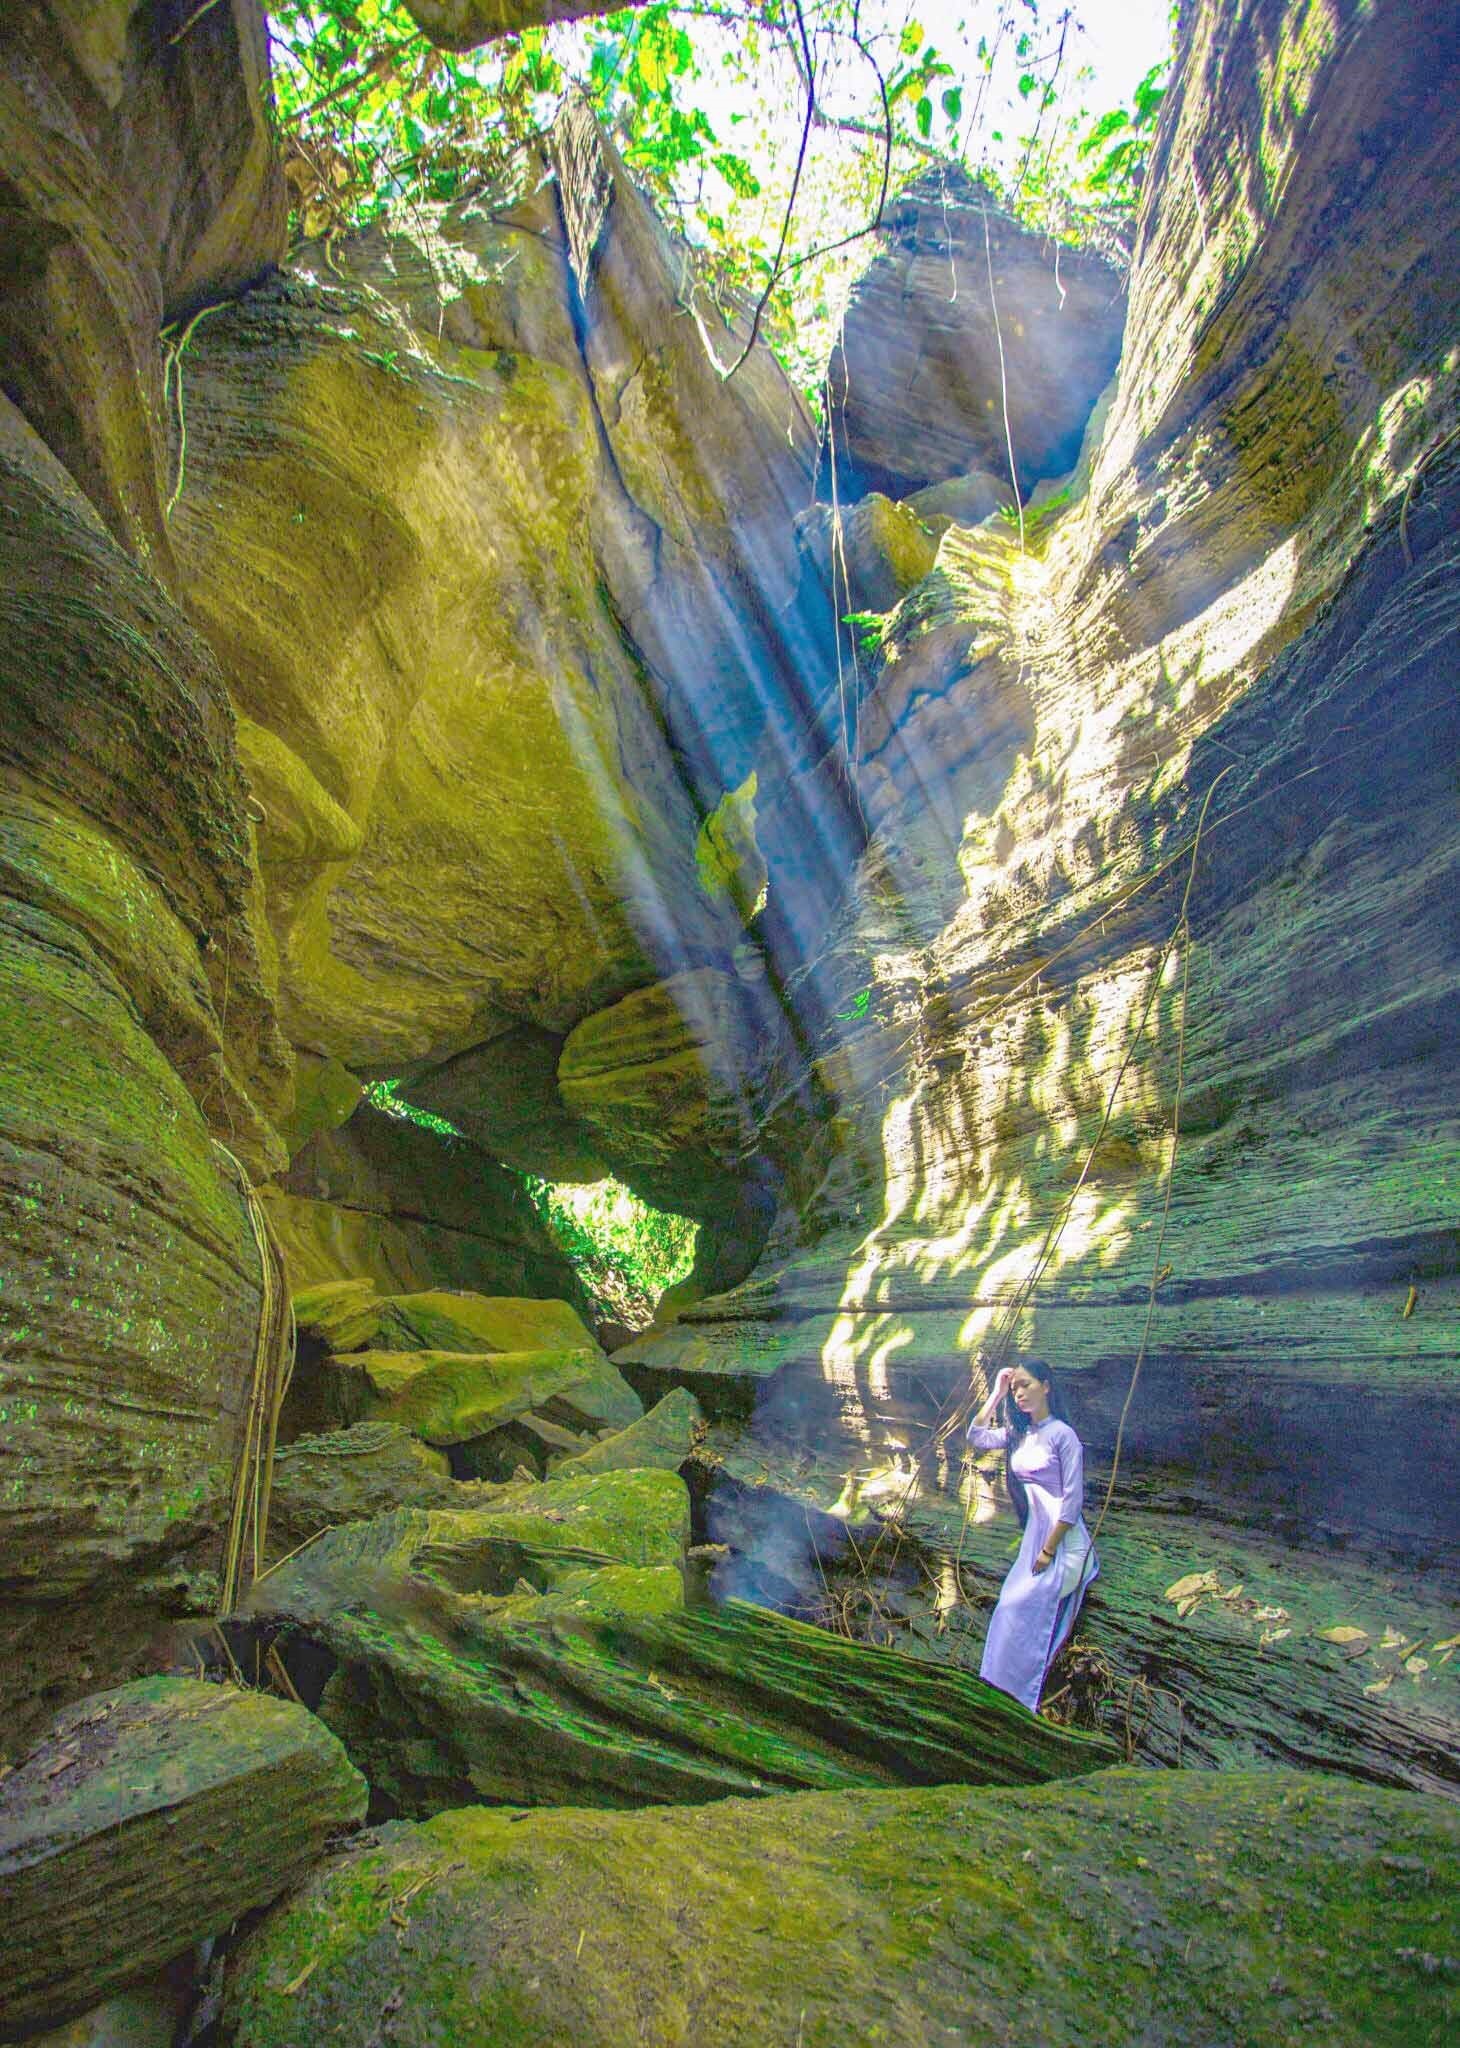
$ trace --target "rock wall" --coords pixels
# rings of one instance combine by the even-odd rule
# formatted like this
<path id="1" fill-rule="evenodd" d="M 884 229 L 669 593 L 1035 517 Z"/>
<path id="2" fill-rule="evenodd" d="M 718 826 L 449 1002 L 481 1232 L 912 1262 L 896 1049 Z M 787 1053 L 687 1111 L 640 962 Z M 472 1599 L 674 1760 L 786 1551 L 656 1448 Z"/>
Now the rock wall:
<path id="1" fill-rule="evenodd" d="M 765 1377 L 764 1409 L 797 1427 L 804 1416 L 905 1467 L 973 1351 L 1014 1343 L 1062 1365 L 1082 1430 L 1108 1463 L 1157 1273 L 1150 1346 L 1124 1437 L 1126 1497 L 1253 1515 L 1299 1536 L 1454 1542 L 1457 1085 L 1456 587 L 1456 53 L 1443 10 L 1313 9 L 1253 1 L 1198 11 L 1184 32 L 1134 263 L 1119 387 L 1074 479 L 1069 503 L 1019 534 L 1007 520 L 946 531 L 933 570 L 884 620 L 881 665 L 862 712 L 861 790 L 873 834 L 842 913 L 805 974 L 837 1021 L 818 1040 L 817 1073 L 838 1109 L 834 1159 L 813 1153 L 796 1170 L 799 1216 L 751 1282 L 627 1357 L 705 1390 L 724 1367 Z M 1179 1067 L 1181 1137 L 1164 1220 Z"/>

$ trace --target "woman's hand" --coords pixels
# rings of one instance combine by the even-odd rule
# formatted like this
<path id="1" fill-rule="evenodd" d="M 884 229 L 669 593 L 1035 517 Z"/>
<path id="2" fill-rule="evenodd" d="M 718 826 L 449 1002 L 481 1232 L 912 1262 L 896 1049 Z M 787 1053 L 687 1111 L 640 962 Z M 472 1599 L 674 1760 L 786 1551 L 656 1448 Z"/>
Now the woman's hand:
<path id="1" fill-rule="evenodd" d="M 1036 1574 L 1041 1574 L 1052 1566 L 1054 1559 L 1047 1549 L 1041 1549 L 1035 1556 L 1032 1562 L 1031 1569 Z"/>
<path id="2" fill-rule="evenodd" d="M 1013 1368 L 1008 1365 L 999 1370 L 994 1380 L 990 1396 L 991 1401 L 1000 1401 L 1008 1392 L 1013 1378 Z"/>

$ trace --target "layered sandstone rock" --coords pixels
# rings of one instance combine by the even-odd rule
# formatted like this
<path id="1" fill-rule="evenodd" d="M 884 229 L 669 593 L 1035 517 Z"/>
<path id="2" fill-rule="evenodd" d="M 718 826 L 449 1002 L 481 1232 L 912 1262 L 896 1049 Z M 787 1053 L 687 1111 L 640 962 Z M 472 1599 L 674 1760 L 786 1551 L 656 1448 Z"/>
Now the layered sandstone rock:
<path id="1" fill-rule="evenodd" d="M 255 278 L 283 255 L 285 195 L 268 124 L 264 12 L 258 0 L 232 0 L 193 14 L 171 0 L 106 0 L 84 7 L 71 0 L 17 0 L 0 24 L 0 140 L 6 169 L 0 202 L 8 258 L 0 302 L 0 353 L 6 365 L 5 389 L 100 511 L 115 536 L 166 575 L 171 559 L 162 511 L 172 489 L 166 456 L 164 360 L 157 331 Z"/>
<path id="2" fill-rule="evenodd" d="M 853 483 L 898 497 L 981 469 L 998 479 L 1004 500 L 1072 467 L 1090 411 L 1120 357 L 1125 310 L 1121 273 L 1092 253 L 1071 251 L 1018 225 L 981 186 L 950 166 L 927 174 L 890 206 L 879 253 L 853 289 L 839 346 L 831 358 L 830 390 Z"/>
<path id="3" fill-rule="evenodd" d="M 712 1405 L 715 1377 L 769 1379 L 762 1403 L 789 1422 L 811 1394 L 856 1443 L 916 1454 L 971 1352 L 1016 1344 L 1055 1361 L 1094 1455 L 1109 1458 L 1157 1276 L 1150 1345 L 1124 1434 L 1124 1483 L 1136 1498 L 1175 1493 L 1312 1538 L 1453 1543 L 1456 1094 L 1456 840 L 1451 765 L 1456 735 L 1455 151 L 1435 13 L 1412 42 L 1355 9 L 1329 21 L 1256 0 L 1235 15 L 1200 14 L 1185 37 L 1160 152 L 1195 172 L 1154 182 L 1132 273 L 1130 325 L 1118 392 L 1067 501 L 1020 536 L 1011 521 L 946 533 L 933 571 L 884 622 L 884 656 L 861 722 L 872 847 L 805 980 L 839 1018 L 821 1037 L 818 1073 L 838 1105 L 837 1158 L 792 1167 L 807 1247 L 786 1231 L 751 1283 L 625 1356 L 642 1388 L 654 1363 Z M 1303 85 L 1278 124 L 1261 89 L 1270 50 Z M 1376 133 L 1366 111 L 1380 89 L 1400 117 Z M 1180 1061 L 1181 1134 L 1162 1237 Z M 1236 162 L 1265 164 L 1261 191 L 1234 184 Z"/>
<path id="4" fill-rule="evenodd" d="M 989 2048 L 1011 2041 L 1058 2040 L 1118 2048 L 1145 2033 L 1176 2048 L 1228 2038 L 1278 2048 L 1300 2034 L 1400 2047 L 1428 2029 L 1444 2034 L 1452 1991 L 1444 1964 L 1458 1868 L 1455 1815 L 1434 1803 L 1290 1772 L 1215 1775 L 1124 1771 L 1032 1789 L 843 1792 L 643 1814 L 444 1814 L 420 1827 L 395 1826 L 361 1855 L 335 1863 L 258 1931 L 239 1954 L 227 2010 L 237 2048 L 283 2048 L 332 2028 L 365 2029 L 388 2004 L 402 2040 L 424 2043 L 446 2028 L 462 2048 L 575 2041 L 606 2048 L 641 2031 L 667 2047 L 750 2048 L 781 2038 L 823 2048 L 858 2039 L 912 2048 L 943 2038 Z M 1027 1855 L 1058 1893 L 1057 1907 L 1031 1902 Z"/>

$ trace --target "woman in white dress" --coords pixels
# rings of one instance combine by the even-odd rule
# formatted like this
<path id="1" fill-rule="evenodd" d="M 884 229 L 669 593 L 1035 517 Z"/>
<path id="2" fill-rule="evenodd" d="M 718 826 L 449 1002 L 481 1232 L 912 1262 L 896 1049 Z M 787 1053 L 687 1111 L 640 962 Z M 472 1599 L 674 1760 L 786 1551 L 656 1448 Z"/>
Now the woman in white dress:
<path id="1" fill-rule="evenodd" d="M 1004 1582 L 988 1632 L 979 1674 L 1035 1711 L 1050 1663 L 1070 1632 L 1086 1588 L 1098 1574 L 1099 1565 L 1083 1519 L 1083 1450 L 1079 1437 L 1062 1413 L 1049 1366 L 1038 1359 L 999 1371 L 987 1401 L 968 1427 L 968 1443 L 977 1450 L 1004 1449 L 1007 1485 L 1024 1531 L 1018 1555 Z"/>

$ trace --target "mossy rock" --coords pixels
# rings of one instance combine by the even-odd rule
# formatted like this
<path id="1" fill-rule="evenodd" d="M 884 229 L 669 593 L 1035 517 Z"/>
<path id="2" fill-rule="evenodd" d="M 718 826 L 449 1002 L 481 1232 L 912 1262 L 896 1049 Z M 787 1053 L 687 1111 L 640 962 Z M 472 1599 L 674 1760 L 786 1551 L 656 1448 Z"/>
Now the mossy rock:
<path id="1" fill-rule="evenodd" d="M 270 1555 L 280 1558 L 324 1529 L 371 1518 L 400 1507 L 446 1505 L 452 1501 L 454 1488 L 446 1455 L 391 1424 L 369 1420 L 340 1431 L 302 1437 L 278 1450 L 274 1463 L 268 1536 Z"/>
<path id="2" fill-rule="evenodd" d="M 0 1787 L 0 2037 L 6 2040 L 80 2013 L 284 1891 L 318 1859 L 329 1836 L 363 1817 L 366 1789 L 334 1737 L 301 1706 L 265 1695 L 178 1678 L 152 1678 L 89 1697 L 68 1709 Z"/>
<path id="3" fill-rule="evenodd" d="M 370 1278 L 354 1278 L 321 1283 L 294 1292 L 293 1309 L 298 1336 L 334 1355 L 362 1351 L 372 1344 L 380 1330 L 385 1303 Z"/>
<path id="4" fill-rule="evenodd" d="M 638 1397 L 600 1352 L 552 1350 L 489 1355 L 430 1351 L 356 1353 L 348 1362 L 385 1401 L 382 1416 L 432 1444 L 462 1444 L 539 1410 L 551 1421 L 591 1428 L 625 1426 L 643 1413 Z"/>
<path id="5" fill-rule="evenodd" d="M 1115 1760 L 1114 1746 L 1045 1724 L 980 1680 L 854 1643 L 743 1603 L 685 1609 L 677 1568 L 690 1535 L 685 1485 L 669 1472 L 611 1472 L 503 1490 L 473 1512 L 404 1512 L 330 1533 L 258 1586 L 248 1609 L 261 1638 L 276 1639 L 302 1684 L 324 1656 L 334 1667 L 320 1709 L 376 1790 L 395 1810 L 424 1814 L 471 1800 L 630 1805 L 818 1787 L 957 1780 L 1021 1783 L 1100 1768 Z"/>
<path id="6" fill-rule="evenodd" d="M 691 1454 L 697 1434 L 703 1427 L 702 1413 L 692 1394 L 676 1388 L 656 1403 L 643 1417 L 583 1451 L 553 1461 L 550 1472 L 556 1480 L 617 1470 L 659 1469 L 677 1471 Z"/>
<path id="7" fill-rule="evenodd" d="M 496 1353 L 517 1353 L 535 1351 L 598 1351 L 599 1347 L 577 1310 L 566 1301 L 436 1290 L 392 1297 L 384 1306 L 380 1328 L 383 1349 Z"/>
<path id="8" fill-rule="evenodd" d="M 1121 1771 L 1039 1789 L 854 1791 L 633 1814 L 461 1811 L 386 1829 L 373 1845 L 325 1870 L 249 1938 L 233 1960 L 224 2033 L 234 2048 L 295 2048 L 304 2040 L 365 2040 L 383 2009 L 399 2048 L 617 2048 L 631 2040 L 666 2048 L 923 2047 L 942 2041 L 968 2048 L 1126 2048 L 1143 2041 L 1169 2048 L 1287 2048 L 1293 2040 L 1401 2048 L 1451 2035 L 1460 1815 L 1430 1801 L 1295 1773 L 1210 1774 Z"/>

